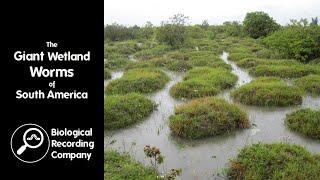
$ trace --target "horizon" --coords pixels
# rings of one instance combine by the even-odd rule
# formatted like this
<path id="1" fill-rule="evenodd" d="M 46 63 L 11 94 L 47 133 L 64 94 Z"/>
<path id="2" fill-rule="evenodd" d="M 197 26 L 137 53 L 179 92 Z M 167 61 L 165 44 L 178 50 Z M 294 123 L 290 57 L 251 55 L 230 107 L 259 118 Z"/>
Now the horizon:
<path id="1" fill-rule="evenodd" d="M 105 0 L 104 9 L 104 25 L 115 23 L 127 26 L 135 26 L 133 25 L 144 26 L 148 20 L 155 26 L 159 26 L 162 21 L 166 21 L 172 16 L 179 13 L 188 16 L 190 25 L 201 24 L 203 20 L 207 20 L 210 25 L 220 25 L 224 22 L 229 21 L 235 21 L 242 22 L 247 12 L 262 11 L 268 14 L 278 23 L 282 25 L 289 24 L 291 19 L 295 19 L 299 20 L 302 18 L 306 18 L 310 21 L 311 18 L 320 16 L 317 12 L 320 12 L 320 1 L 312 0 L 294 0 L 296 1 L 285 0 L 279 1 L 275 0 L 271 0 L 267 2 L 262 2 L 258 0 L 245 0 L 241 2 L 236 0 L 213 1 L 207 0 L 200 0 L 196 2 L 185 2 L 181 0 L 172 1 L 168 0 L 164 0 L 157 2 L 152 2 L 145 0 L 141 0 L 131 1 L 125 0 L 111 1 Z M 285 7 L 285 15 L 283 12 Z"/>

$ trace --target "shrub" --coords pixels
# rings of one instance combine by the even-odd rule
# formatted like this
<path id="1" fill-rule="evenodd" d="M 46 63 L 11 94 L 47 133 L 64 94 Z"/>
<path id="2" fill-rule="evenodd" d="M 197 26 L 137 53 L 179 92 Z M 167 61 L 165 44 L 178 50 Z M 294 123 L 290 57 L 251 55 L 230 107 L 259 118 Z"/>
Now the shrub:
<path id="1" fill-rule="evenodd" d="M 223 27 L 225 31 L 228 36 L 244 36 L 244 32 L 243 27 L 240 23 L 236 21 L 231 21 L 233 22 L 225 22 L 223 23 Z"/>
<path id="2" fill-rule="evenodd" d="M 104 179 L 107 180 L 131 179 L 139 179 L 152 180 L 156 180 L 158 175 L 155 169 L 145 167 L 140 163 L 131 158 L 128 154 L 121 154 L 113 150 L 107 150 L 104 155 Z"/>
<path id="3" fill-rule="evenodd" d="M 104 71 L 104 79 L 110 79 L 111 77 L 111 73 L 109 69 L 105 68 Z"/>
<path id="4" fill-rule="evenodd" d="M 251 74 L 255 76 L 273 76 L 283 78 L 295 78 L 304 76 L 312 74 L 320 74 L 320 70 L 319 67 L 315 66 L 307 65 L 295 64 L 297 65 L 294 64 L 290 65 L 259 65 L 249 71 L 250 73 Z"/>
<path id="5" fill-rule="evenodd" d="M 291 26 L 282 29 L 265 38 L 263 41 L 267 46 L 275 51 L 282 53 L 285 58 L 292 58 L 297 59 L 303 62 L 307 62 L 315 58 L 320 57 L 320 26 L 309 26 L 305 27 L 301 26 Z"/>
<path id="6" fill-rule="evenodd" d="M 229 166 L 228 175 L 229 179 L 235 179 L 239 180 L 246 179 L 293 179 L 318 179 L 320 175 L 320 162 L 318 158 L 310 153 L 304 148 L 300 146 L 296 145 L 291 145 L 286 143 L 282 143 L 266 144 L 259 143 L 251 146 L 247 146 L 240 151 L 237 157 L 230 162 Z"/>
<path id="7" fill-rule="evenodd" d="M 309 75 L 295 80 L 295 84 L 306 91 L 306 92 L 310 93 L 314 95 L 320 95 L 320 75 Z"/>
<path id="8" fill-rule="evenodd" d="M 301 109 L 294 112 L 286 116 L 285 123 L 288 128 L 304 135 L 313 138 L 320 139 L 320 109 L 318 110 L 312 110 L 308 108 L 306 109 Z"/>
<path id="9" fill-rule="evenodd" d="M 156 91 L 164 87 L 167 82 L 169 81 L 169 77 L 162 71 L 158 69 L 152 69 L 147 68 L 143 69 L 132 69 L 125 72 L 123 76 L 119 79 L 114 80 L 110 82 L 106 88 L 106 93 L 109 94 L 125 94 L 130 92 L 145 93 L 151 93 Z"/>
<path id="10" fill-rule="evenodd" d="M 220 68 L 198 67 L 199 68 L 194 68 L 188 72 L 184 79 L 184 81 L 180 82 L 175 85 L 170 89 L 170 93 L 173 97 L 178 98 L 195 98 L 215 95 L 225 89 L 230 88 L 234 86 L 237 80 L 237 76 L 226 70 Z"/>
<path id="11" fill-rule="evenodd" d="M 302 98 L 300 89 L 296 87 L 288 85 L 280 79 L 276 78 L 259 78 L 247 84 L 242 86 L 238 88 L 231 92 L 233 99 L 244 104 L 250 105 L 265 106 L 287 106 L 298 105 L 302 103 Z"/>
<path id="12" fill-rule="evenodd" d="M 156 105 L 152 101 L 145 97 L 139 94 L 131 93 L 132 94 L 120 95 L 106 96 L 104 102 L 104 125 L 106 129 L 116 129 L 126 127 L 142 120 L 148 116 L 155 109 Z"/>
<path id="13" fill-rule="evenodd" d="M 250 12 L 252 13 L 247 13 L 243 22 L 244 28 L 244 30 L 248 33 L 250 37 L 255 38 L 264 37 L 280 28 L 280 24 L 279 26 L 267 13 L 261 12 Z"/>
<path id="14" fill-rule="evenodd" d="M 211 97 L 194 100 L 186 104 L 179 106 L 175 109 L 175 114 L 170 117 L 169 126 L 173 135 L 185 138 L 195 139 L 200 138 L 219 135 L 231 132 L 237 129 L 247 128 L 250 127 L 249 121 L 245 112 L 241 110 L 237 105 L 231 104 L 224 100 Z"/>

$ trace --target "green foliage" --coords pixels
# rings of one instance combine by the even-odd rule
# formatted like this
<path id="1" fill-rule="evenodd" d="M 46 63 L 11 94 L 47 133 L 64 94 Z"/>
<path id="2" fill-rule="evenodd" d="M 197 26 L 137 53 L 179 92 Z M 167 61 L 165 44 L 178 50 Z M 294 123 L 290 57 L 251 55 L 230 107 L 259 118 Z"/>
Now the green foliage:
<path id="1" fill-rule="evenodd" d="M 317 139 L 320 139 L 320 109 L 318 110 L 313 110 L 308 108 L 306 109 L 301 109 L 294 112 L 286 116 L 285 123 L 288 128 L 292 130 L 302 134 L 309 137 Z"/>
<path id="2" fill-rule="evenodd" d="M 104 123 L 105 129 L 116 129 L 123 128 L 138 122 L 149 116 L 156 106 L 152 101 L 145 97 L 141 95 L 133 93 L 129 93 L 131 94 L 121 95 L 105 96 L 104 105 Z"/>
<path id="3" fill-rule="evenodd" d="M 264 37 L 275 31 L 279 29 L 280 25 L 277 24 L 267 13 L 261 12 L 250 12 L 252 13 L 247 13 L 243 22 L 244 28 L 244 30 L 248 33 L 250 37 L 255 38 Z"/>
<path id="4" fill-rule="evenodd" d="M 240 37 L 244 36 L 244 31 L 243 27 L 240 23 L 236 21 L 231 21 L 233 22 L 226 21 L 228 22 L 224 22 L 223 24 L 224 30 L 225 28 L 225 33 L 229 36 L 240 36 Z"/>
<path id="5" fill-rule="evenodd" d="M 315 180 L 319 178 L 320 174 L 320 162 L 318 158 L 310 153 L 304 148 L 300 146 L 283 143 L 265 144 L 260 143 L 249 146 L 242 149 L 236 158 L 232 160 L 229 165 L 229 171 L 228 173 L 229 179 L 236 180 L 252 179 L 261 180 L 269 179 L 272 180 L 284 180 L 311 179 Z"/>
<path id="6" fill-rule="evenodd" d="M 104 77 L 105 81 L 106 79 L 110 79 L 111 77 L 111 71 L 109 69 L 105 68 L 104 71 Z"/>
<path id="7" fill-rule="evenodd" d="M 269 59 L 251 58 L 247 58 L 240 60 L 235 63 L 240 67 L 245 68 L 254 68 L 258 66 L 259 65 L 283 65 L 288 66 L 293 65 L 297 65 L 301 64 L 299 62 L 295 60 L 281 59 Z"/>
<path id="8" fill-rule="evenodd" d="M 301 64 L 283 65 L 282 65 L 278 64 L 280 65 L 259 65 L 249 71 L 250 73 L 251 74 L 255 76 L 273 76 L 283 78 L 295 78 L 304 76 L 312 74 L 320 74 L 320 70 L 319 66 L 314 66 Z"/>
<path id="9" fill-rule="evenodd" d="M 146 60 L 157 57 L 160 57 L 172 49 L 168 46 L 166 45 L 156 45 L 152 47 L 151 48 L 142 50 L 135 53 L 134 56 L 138 59 Z"/>
<path id="10" fill-rule="evenodd" d="M 107 150 L 104 155 L 104 180 L 122 180 L 120 179 L 136 180 L 140 179 L 147 180 L 155 180 L 159 179 L 157 177 L 158 175 L 155 169 L 145 167 L 140 163 L 131 158 L 128 154 L 121 154 L 115 151 L 111 150 Z"/>
<path id="11" fill-rule="evenodd" d="M 249 83 L 238 88 L 231 92 L 233 99 L 244 104 L 250 105 L 265 106 L 287 106 L 298 105 L 302 103 L 302 93 L 300 89 L 296 87 L 287 85 L 285 82 L 280 79 L 276 78 L 269 78 L 265 77 L 263 78 L 259 78 Z"/>
<path id="12" fill-rule="evenodd" d="M 151 163 L 154 168 L 157 168 L 158 166 L 158 165 L 162 164 L 164 160 L 164 156 L 161 154 L 160 149 L 155 146 L 151 147 L 148 145 L 147 144 L 144 148 L 144 152 L 147 157 L 149 158 Z"/>
<path id="13" fill-rule="evenodd" d="M 263 41 L 268 47 L 282 54 L 286 58 L 292 58 L 297 59 L 303 62 L 307 62 L 315 58 L 320 57 L 320 26 L 290 26 L 282 29 L 265 38 Z"/>
<path id="14" fill-rule="evenodd" d="M 175 109 L 175 114 L 170 117 L 169 126 L 171 130 L 172 135 L 178 136 L 184 138 L 196 139 L 206 137 L 214 136 L 231 132 L 237 129 L 249 128 L 250 124 L 245 112 L 241 110 L 237 105 L 231 104 L 224 100 L 211 97 L 194 100 L 186 104 L 179 106 Z"/>
<path id="15" fill-rule="evenodd" d="M 320 95 L 320 75 L 308 75 L 295 80 L 295 84 L 300 87 L 300 88 L 305 90 L 305 91 L 314 95 Z"/>
<path id="16" fill-rule="evenodd" d="M 215 95 L 225 89 L 230 88 L 234 86 L 237 80 L 237 76 L 228 71 L 224 69 L 219 68 L 199 67 L 198 68 L 194 68 L 188 72 L 184 79 L 184 81 L 180 82 L 175 85 L 170 89 L 170 93 L 173 97 L 178 98 L 196 98 Z"/>
<path id="17" fill-rule="evenodd" d="M 188 20 L 188 17 L 182 14 L 177 14 L 170 18 L 170 20 L 166 22 L 162 22 L 161 26 L 158 28 L 157 39 L 161 42 L 162 42 L 166 43 L 174 48 L 176 48 L 181 47 L 184 43 L 187 37 L 187 31 L 186 24 Z"/>
<path id="18" fill-rule="evenodd" d="M 145 93 L 152 93 L 164 87 L 167 82 L 169 81 L 169 77 L 161 70 L 157 69 L 152 69 L 147 68 L 143 69 L 132 69 L 125 72 L 123 76 L 119 79 L 114 80 L 109 83 L 105 90 L 107 94 L 125 94 L 130 92 Z"/>
<path id="19" fill-rule="evenodd" d="M 104 31 L 104 39 L 108 41 L 120 41 L 132 39 L 136 39 L 138 37 L 138 33 L 140 28 L 137 26 L 127 27 L 122 25 L 116 24 L 118 23 L 114 23 L 110 25 L 106 25 Z"/>
<path id="20" fill-rule="evenodd" d="M 198 25 L 193 25 L 195 26 L 188 26 L 187 29 L 187 36 L 188 38 L 201 39 L 206 37 L 207 36 L 206 31 L 206 30 L 202 28 L 202 27 Z"/>
<path id="21" fill-rule="evenodd" d="M 233 61 L 237 61 L 241 60 L 245 58 L 254 58 L 255 56 L 251 53 L 230 53 L 228 58 Z"/>

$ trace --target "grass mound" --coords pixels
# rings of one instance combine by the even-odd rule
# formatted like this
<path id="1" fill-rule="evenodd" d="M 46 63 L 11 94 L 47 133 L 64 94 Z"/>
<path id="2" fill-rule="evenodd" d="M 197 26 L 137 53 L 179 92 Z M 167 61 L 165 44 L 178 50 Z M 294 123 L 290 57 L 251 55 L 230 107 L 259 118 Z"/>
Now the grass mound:
<path id="1" fill-rule="evenodd" d="M 111 71 L 109 69 L 105 68 L 104 71 L 104 77 L 105 81 L 106 79 L 110 79 L 111 77 Z"/>
<path id="2" fill-rule="evenodd" d="M 302 98 L 301 94 L 302 94 L 300 89 L 296 87 L 287 85 L 285 82 L 278 78 L 274 78 L 262 77 L 264 78 L 259 78 L 249 83 L 238 88 L 231 92 L 231 96 L 237 101 L 247 105 L 268 106 L 287 106 L 298 105 L 302 103 Z"/>
<path id="3" fill-rule="evenodd" d="M 104 102 L 104 125 L 106 129 L 116 129 L 125 127 L 140 121 L 147 117 L 157 107 L 152 101 L 145 97 L 139 94 L 131 93 L 132 94 L 120 95 L 106 96 Z"/>
<path id="4" fill-rule="evenodd" d="M 228 57 L 231 61 L 237 61 L 241 60 L 245 58 L 253 58 L 255 57 L 254 54 L 250 53 L 236 52 L 234 53 L 230 53 Z"/>
<path id="5" fill-rule="evenodd" d="M 237 80 L 237 76 L 228 71 L 224 69 L 216 68 L 203 67 L 199 67 L 191 70 L 185 75 L 184 81 L 180 82 L 175 85 L 170 89 L 170 93 L 173 97 L 178 98 L 195 98 L 215 95 L 225 89 L 230 88 L 234 86 Z"/>
<path id="6" fill-rule="evenodd" d="M 251 74 L 255 76 L 273 76 L 283 78 L 296 78 L 312 74 L 320 74 L 320 68 L 316 66 L 306 65 L 299 65 L 293 64 L 291 65 L 259 65 L 255 68 L 253 68 L 249 71 L 250 73 Z"/>
<path id="7" fill-rule="evenodd" d="M 320 176 L 320 162 L 318 157 L 314 156 L 310 153 L 304 148 L 300 146 L 283 143 L 265 144 L 254 144 L 254 145 L 243 148 L 235 159 L 231 160 L 228 173 L 229 179 L 235 179 L 239 180 L 246 179 L 288 179 L 318 179 Z"/>
<path id="8" fill-rule="evenodd" d="M 308 108 L 306 109 L 301 109 L 290 114 L 286 116 L 285 123 L 289 129 L 290 129 L 297 132 L 309 137 L 317 139 L 320 139 L 320 109 L 318 110 L 312 110 Z"/>
<path id="9" fill-rule="evenodd" d="M 203 98 L 194 100 L 186 104 L 179 106 L 175 109 L 175 114 L 170 117 L 169 126 L 171 130 L 172 135 L 178 136 L 184 138 L 194 139 L 206 137 L 214 136 L 231 132 L 237 129 L 247 128 L 250 127 L 249 121 L 245 112 L 241 110 L 237 105 L 231 104 L 224 100 L 211 97 L 206 97 L 208 98 Z"/>
<path id="10" fill-rule="evenodd" d="M 300 64 L 299 62 L 295 60 L 279 59 L 269 59 L 251 58 L 247 58 L 240 60 L 235 63 L 240 67 L 245 68 L 251 68 L 255 67 L 259 65 L 285 65 Z"/>
<path id="11" fill-rule="evenodd" d="M 128 154 L 121 154 L 117 152 L 112 150 L 109 150 L 105 152 L 104 157 L 104 179 L 107 180 L 134 179 L 156 180 L 158 175 L 156 171 L 154 169 L 150 168 L 144 166 L 140 163 L 131 158 Z"/>
<path id="12" fill-rule="evenodd" d="M 314 95 L 320 95 L 320 75 L 309 75 L 295 80 L 295 84 L 303 89 L 308 93 L 310 93 Z"/>
<path id="13" fill-rule="evenodd" d="M 128 70 L 128 71 L 124 73 L 123 77 L 120 78 L 110 82 L 106 88 L 106 93 L 109 94 L 125 94 L 130 92 L 145 93 L 151 93 L 156 91 L 164 87 L 167 82 L 169 81 L 169 77 L 162 71 L 158 69 L 140 68 L 142 69 L 136 69 Z"/>

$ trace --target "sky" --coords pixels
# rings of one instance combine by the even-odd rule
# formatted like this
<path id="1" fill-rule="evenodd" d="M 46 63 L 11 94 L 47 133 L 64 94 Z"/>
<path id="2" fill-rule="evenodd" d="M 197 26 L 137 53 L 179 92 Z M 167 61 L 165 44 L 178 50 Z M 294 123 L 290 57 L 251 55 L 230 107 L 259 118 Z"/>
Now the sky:
<path id="1" fill-rule="evenodd" d="M 258 11 L 263 11 L 267 13 L 279 23 L 284 25 L 290 22 L 290 19 L 295 19 L 316 17 L 316 16 L 320 17 L 320 0 L 104 0 L 104 24 L 110 24 L 116 22 L 119 24 L 131 26 L 132 25 L 136 25 L 143 26 L 148 21 L 155 25 L 160 25 L 161 21 L 168 20 L 173 14 L 181 13 L 189 17 L 190 24 L 200 24 L 204 20 L 208 20 L 209 24 L 221 24 L 226 21 L 243 21 L 244 18 L 247 12 Z"/>

